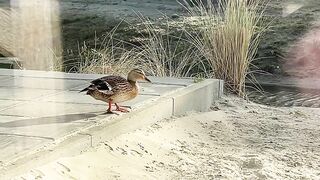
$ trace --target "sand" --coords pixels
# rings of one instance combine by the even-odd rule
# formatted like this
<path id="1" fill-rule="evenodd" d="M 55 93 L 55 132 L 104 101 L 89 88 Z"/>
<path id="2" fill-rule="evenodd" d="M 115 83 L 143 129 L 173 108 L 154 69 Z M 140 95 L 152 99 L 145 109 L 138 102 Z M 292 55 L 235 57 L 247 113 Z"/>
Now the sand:
<path id="1" fill-rule="evenodd" d="M 25 174 L 17 176 L 17 179 L 23 178 L 28 179 L 320 179 L 320 109 L 304 108 L 275 108 L 257 104 L 233 97 L 226 97 L 213 105 L 210 112 L 198 113 L 194 112 L 182 117 L 174 117 L 170 119 L 164 119 L 152 125 L 118 136 L 111 140 L 103 142 L 79 155 L 61 158 L 38 167 L 31 167 Z"/>

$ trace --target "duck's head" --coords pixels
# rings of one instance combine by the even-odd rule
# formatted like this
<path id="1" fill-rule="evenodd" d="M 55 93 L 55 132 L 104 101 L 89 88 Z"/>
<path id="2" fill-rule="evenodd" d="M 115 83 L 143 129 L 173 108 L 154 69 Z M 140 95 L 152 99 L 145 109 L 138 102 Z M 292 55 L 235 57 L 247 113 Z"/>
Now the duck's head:
<path id="1" fill-rule="evenodd" d="M 146 76 L 143 70 L 139 69 L 135 69 L 131 70 L 128 74 L 127 80 L 135 82 L 139 80 L 150 82 L 151 82 Z"/>

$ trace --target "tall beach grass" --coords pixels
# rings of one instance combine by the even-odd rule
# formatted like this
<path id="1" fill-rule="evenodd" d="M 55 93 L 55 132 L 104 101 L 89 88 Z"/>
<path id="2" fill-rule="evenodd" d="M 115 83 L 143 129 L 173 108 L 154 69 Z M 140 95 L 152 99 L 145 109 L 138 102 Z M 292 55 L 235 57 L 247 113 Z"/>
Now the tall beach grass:
<path id="1" fill-rule="evenodd" d="M 260 6 L 262 2 L 258 0 L 254 1 L 242 0 L 221 0 L 215 3 L 209 0 L 205 4 L 200 0 L 191 0 L 193 1 L 182 0 L 181 4 L 187 9 L 191 16 L 196 17 L 200 28 L 200 36 L 195 36 L 191 35 L 189 37 L 204 56 L 210 65 L 212 69 L 214 77 L 224 80 L 228 90 L 242 97 L 245 97 L 245 83 L 246 79 L 251 77 L 250 70 L 250 66 L 255 57 L 264 28 L 259 27 L 258 24 L 262 17 L 263 11 Z"/>

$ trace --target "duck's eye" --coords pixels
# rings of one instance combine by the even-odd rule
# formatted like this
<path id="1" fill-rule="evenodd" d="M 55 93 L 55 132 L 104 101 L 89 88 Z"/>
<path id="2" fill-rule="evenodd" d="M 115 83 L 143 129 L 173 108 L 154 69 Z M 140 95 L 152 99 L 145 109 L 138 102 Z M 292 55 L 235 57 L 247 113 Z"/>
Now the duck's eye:
<path id="1" fill-rule="evenodd" d="M 138 74 L 144 76 L 144 73 L 141 71 L 134 71 Z"/>

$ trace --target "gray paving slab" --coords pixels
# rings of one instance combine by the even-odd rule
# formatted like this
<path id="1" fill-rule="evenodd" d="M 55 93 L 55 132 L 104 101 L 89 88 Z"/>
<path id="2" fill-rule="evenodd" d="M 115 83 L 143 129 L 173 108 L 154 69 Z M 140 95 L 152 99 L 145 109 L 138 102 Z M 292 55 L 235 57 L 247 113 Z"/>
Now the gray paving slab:
<path id="1" fill-rule="evenodd" d="M 17 104 L 22 103 L 22 101 L 8 100 L 1 100 L 0 98 L 0 111 L 6 108 L 11 107 Z"/>
<path id="2" fill-rule="evenodd" d="M 0 115 L 0 123 L 4 123 L 13 121 L 18 120 L 27 119 L 24 117 L 12 116 Z"/>
<path id="3" fill-rule="evenodd" d="M 194 83 L 194 79 L 190 78 L 181 78 L 165 77 L 150 77 L 150 79 L 153 83 L 154 84 L 160 84 L 173 85 L 186 86 Z"/>
<path id="4" fill-rule="evenodd" d="M 67 103 L 49 102 L 43 102 L 31 101 L 26 103 L 18 105 L 9 109 L 4 110 L 0 112 L 1 115 L 17 116 L 28 117 L 32 118 L 35 117 L 59 116 L 65 115 L 76 114 L 98 113 L 102 113 L 106 111 L 106 107 L 105 105 L 93 104 L 71 104 Z"/>
<path id="5" fill-rule="evenodd" d="M 89 99 L 88 103 L 89 101 L 96 104 L 82 103 L 74 103 L 60 102 L 38 101 L 33 101 L 19 104 L 13 107 L 8 108 L 4 110 L 0 111 L 0 115 L 14 116 L 23 117 L 31 117 L 29 118 L 37 117 L 60 116 L 64 116 L 65 114 L 65 119 L 70 118 L 69 115 L 76 114 L 102 114 L 106 112 L 107 107 L 107 103 L 101 101 L 97 101 L 93 99 Z M 133 100 L 123 103 L 119 103 L 119 105 L 133 106 L 132 109 L 137 104 L 142 102 L 146 100 L 154 98 L 153 96 L 139 96 Z"/>
<path id="6" fill-rule="evenodd" d="M 88 95 L 85 95 L 85 93 L 79 93 L 79 91 L 64 91 L 63 93 L 59 93 L 51 96 L 46 96 L 42 98 L 39 99 L 39 101 L 46 102 L 55 102 L 64 103 L 83 104 L 96 104 L 105 105 L 106 103 L 104 102 L 95 100 L 95 99 Z"/>
<path id="7" fill-rule="evenodd" d="M 158 95 L 158 96 L 166 94 L 173 91 L 185 87 L 183 86 L 175 85 L 157 84 L 144 83 L 144 84 L 139 85 L 141 86 L 140 90 L 140 94 L 147 95 Z"/>
<path id="8" fill-rule="evenodd" d="M 52 116 L 35 118 L 30 118 L 14 116 L 0 116 L 0 160 L 4 162 L 9 161 L 14 158 L 22 155 L 35 148 L 39 148 L 40 146 L 48 143 L 53 142 L 58 139 L 66 136 L 73 132 L 77 132 L 84 127 L 89 126 L 96 123 L 98 119 L 104 118 L 110 115 L 101 115 L 99 118 L 97 114 L 83 113 L 77 114 L 69 114 Z"/>
<path id="9" fill-rule="evenodd" d="M 30 101 L 43 96 L 47 96 L 58 93 L 61 93 L 62 91 L 53 90 L 45 89 L 30 89 L 26 88 L 10 87 L 1 87 L 0 85 L 0 99 L 3 100 L 17 100 L 24 101 L 28 100 Z"/>
<path id="10" fill-rule="evenodd" d="M 0 84 L 5 81 L 8 81 L 9 80 L 14 78 L 11 76 L 0 76 Z"/>
<path id="11" fill-rule="evenodd" d="M 64 90 L 74 88 L 80 85 L 86 84 L 88 82 L 81 80 L 59 79 L 41 78 L 37 77 L 16 77 L 9 81 L 2 82 L 0 86 L 9 87 L 29 88 L 34 89 L 45 89 Z"/>
<path id="12" fill-rule="evenodd" d="M 91 125 L 92 124 L 97 123 L 97 119 L 95 114 L 68 114 L 70 115 L 53 116 L 37 118 L 24 118 L 16 119 L 12 121 L 2 122 L 0 124 L 0 137 L 2 133 L 13 134 L 19 134 L 27 136 L 43 137 L 54 140 L 61 138 L 70 133 L 74 131 L 77 131 L 85 126 Z M 0 151 L 1 154 L 1 148 Z M 109 115 L 104 115 L 107 116 Z"/>

